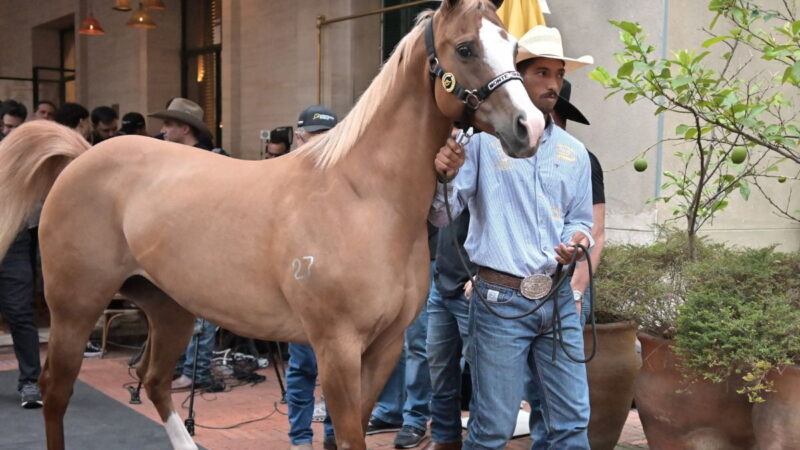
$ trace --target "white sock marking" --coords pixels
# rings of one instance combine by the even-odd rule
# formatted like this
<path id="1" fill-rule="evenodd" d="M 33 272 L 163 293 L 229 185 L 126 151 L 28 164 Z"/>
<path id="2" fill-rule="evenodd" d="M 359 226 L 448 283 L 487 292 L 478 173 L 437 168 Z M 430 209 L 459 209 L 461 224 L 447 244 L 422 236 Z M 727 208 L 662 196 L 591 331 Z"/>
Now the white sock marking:
<path id="1" fill-rule="evenodd" d="M 167 433 L 174 450 L 197 450 L 198 448 L 186 429 L 179 415 L 174 410 L 170 415 L 168 419 L 164 424 Z"/>

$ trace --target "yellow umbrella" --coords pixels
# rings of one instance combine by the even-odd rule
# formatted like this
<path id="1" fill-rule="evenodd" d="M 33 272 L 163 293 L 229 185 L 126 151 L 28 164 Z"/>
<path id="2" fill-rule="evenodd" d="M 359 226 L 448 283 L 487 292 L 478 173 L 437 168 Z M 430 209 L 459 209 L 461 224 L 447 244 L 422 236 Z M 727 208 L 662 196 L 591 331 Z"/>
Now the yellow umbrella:
<path id="1" fill-rule="evenodd" d="M 518 39 L 522 37 L 527 31 L 537 25 L 546 25 L 544 17 L 539 4 L 539 0 L 505 0 L 502 6 L 496 12 L 510 33 Z"/>

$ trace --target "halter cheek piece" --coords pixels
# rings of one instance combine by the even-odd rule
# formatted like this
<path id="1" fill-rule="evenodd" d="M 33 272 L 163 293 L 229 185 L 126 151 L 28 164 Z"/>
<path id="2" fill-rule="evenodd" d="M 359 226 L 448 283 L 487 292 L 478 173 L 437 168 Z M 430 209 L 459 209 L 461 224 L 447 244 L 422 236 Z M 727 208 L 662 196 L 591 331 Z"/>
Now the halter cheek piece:
<path id="1" fill-rule="evenodd" d="M 454 74 L 445 70 L 440 64 L 435 51 L 433 25 L 432 16 L 425 27 L 425 42 L 429 65 L 429 72 L 432 84 L 440 77 L 443 88 L 448 92 L 458 97 L 465 105 L 461 121 L 454 124 L 465 131 L 471 126 L 472 116 L 480 106 L 494 91 L 507 82 L 513 80 L 523 80 L 518 71 L 508 71 L 500 74 L 481 87 L 473 90 L 466 89 L 457 82 Z"/>

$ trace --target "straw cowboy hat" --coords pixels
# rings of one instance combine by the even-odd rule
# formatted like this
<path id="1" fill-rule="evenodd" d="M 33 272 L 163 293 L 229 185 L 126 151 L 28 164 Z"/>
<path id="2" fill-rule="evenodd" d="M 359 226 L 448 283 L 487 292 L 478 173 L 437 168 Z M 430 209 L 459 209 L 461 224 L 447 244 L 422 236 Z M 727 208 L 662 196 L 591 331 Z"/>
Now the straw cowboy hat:
<path id="1" fill-rule="evenodd" d="M 184 98 L 176 97 L 168 105 L 167 110 L 147 115 L 153 117 L 161 119 L 173 119 L 188 124 L 197 130 L 201 135 L 204 134 L 210 135 L 210 131 L 203 120 L 204 114 L 203 110 L 199 105 L 192 101 Z"/>
<path id="2" fill-rule="evenodd" d="M 562 41 L 560 33 L 556 28 L 539 25 L 529 30 L 518 42 L 519 48 L 518 54 L 516 60 L 517 64 L 525 60 L 538 57 L 542 57 L 561 60 L 565 62 L 565 71 L 570 72 L 585 65 L 592 64 L 594 61 L 592 56 L 586 55 L 576 58 L 569 58 L 564 56 Z"/>

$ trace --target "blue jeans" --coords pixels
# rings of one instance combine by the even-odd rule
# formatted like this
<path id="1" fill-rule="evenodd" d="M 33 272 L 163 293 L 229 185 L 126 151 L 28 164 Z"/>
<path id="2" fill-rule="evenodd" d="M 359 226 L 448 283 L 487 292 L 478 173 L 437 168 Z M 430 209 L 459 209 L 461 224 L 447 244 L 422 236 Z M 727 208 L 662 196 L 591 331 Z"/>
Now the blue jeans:
<path id="1" fill-rule="evenodd" d="M 462 356 L 466 351 L 468 335 L 469 301 L 463 294 L 457 297 L 443 298 L 436 287 L 432 286 L 428 299 L 428 330 L 427 341 L 428 363 L 430 368 L 432 392 L 431 403 L 431 441 L 438 443 L 444 443 L 460 441 L 462 436 L 461 425 L 461 390 Z"/>
<path id="2" fill-rule="evenodd" d="M 391 375 L 379 397 L 376 407 L 372 412 L 372 416 L 389 423 L 413 427 L 420 430 L 425 430 L 430 416 L 431 383 L 426 348 L 426 339 L 428 324 L 427 305 L 423 305 L 418 317 L 407 329 L 405 333 L 405 342 L 403 352 L 397 366 Z"/>
<path id="3" fill-rule="evenodd" d="M 206 320 L 196 318 L 194 330 L 193 334 L 185 351 L 181 356 L 178 362 L 178 369 L 185 377 L 192 378 L 195 353 L 195 348 L 198 347 L 197 358 L 197 368 L 195 378 L 195 384 L 204 384 L 212 382 L 211 365 L 211 360 L 213 356 L 214 342 L 216 332 L 218 327 L 214 324 Z"/>
<path id="4" fill-rule="evenodd" d="M 31 257 L 31 233 L 26 229 L 17 235 L 4 256 L 0 254 L 0 314 L 8 324 L 12 337 L 13 346 L 19 369 L 18 390 L 24 385 L 37 382 L 41 371 L 38 328 L 35 321 L 35 317 L 33 300 L 34 276 Z"/>
<path id="5" fill-rule="evenodd" d="M 545 444 L 547 441 L 547 430 L 543 420 L 543 414 L 541 402 L 541 395 L 537 385 L 532 382 L 532 375 L 530 372 L 525 378 L 529 381 L 526 385 L 526 398 L 531 407 L 531 411 L 529 419 L 529 427 L 534 444 L 532 449 L 541 449 L 548 448 Z M 586 288 L 581 307 L 581 328 L 587 323 L 590 313 L 590 306 L 592 301 L 590 288 Z"/>
<path id="6" fill-rule="evenodd" d="M 593 301 L 591 294 L 591 290 L 587 287 L 584 293 L 584 296 L 582 301 L 581 312 L 581 326 L 583 326 L 589 321 L 591 309 L 591 305 Z"/>
<path id="7" fill-rule="evenodd" d="M 299 344 L 288 343 L 289 356 L 289 362 L 286 372 L 286 399 L 288 406 L 288 416 L 290 424 L 289 437 L 292 445 L 297 445 L 312 442 L 313 432 L 311 428 L 314 406 L 314 391 L 318 373 L 316 357 L 311 346 Z M 324 421 L 324 433 L 326 437 L 334 437 L 334 432 L 330 416 L 328 413 Z"/>
<path id="8" fill-rule="evenodd" d="M 587 430 L 589 419 L 589 399 L 585 365 L 570 360 L 560 346 L 556 345 L 556 360 L 552 360 L 553 343 L 552 328 L 554 301 L 558 301 L 562 325 L 564 345 L 572 356 L 583 358 L 582 330 L 568 279 L 552 300 L 548 299 L 538 311 L 524 318 L 512 320 L 498 318 L 490 313 L 476 294 L 472 296 L 469 325 L 471 339 L 468 354 L 472 372 L 473 394 L 468 432 L 464 449 L 503 449 L 512 435 L 523 394 L 527 390 L 523 383 L 528 372 L 533 373 L 533 383 L 539 389 L 542 409 L 542 422 L 546 432 L 545 440 L 532 444 L 532 448 L 589 449 Z M 476 288 L 487 298 L 497 299 L 492 302 L 493 310 L 502 315 L 513 315 L 527 311 L 540 302 L 528 300 L 512 289 L 478 280 Z"/>

